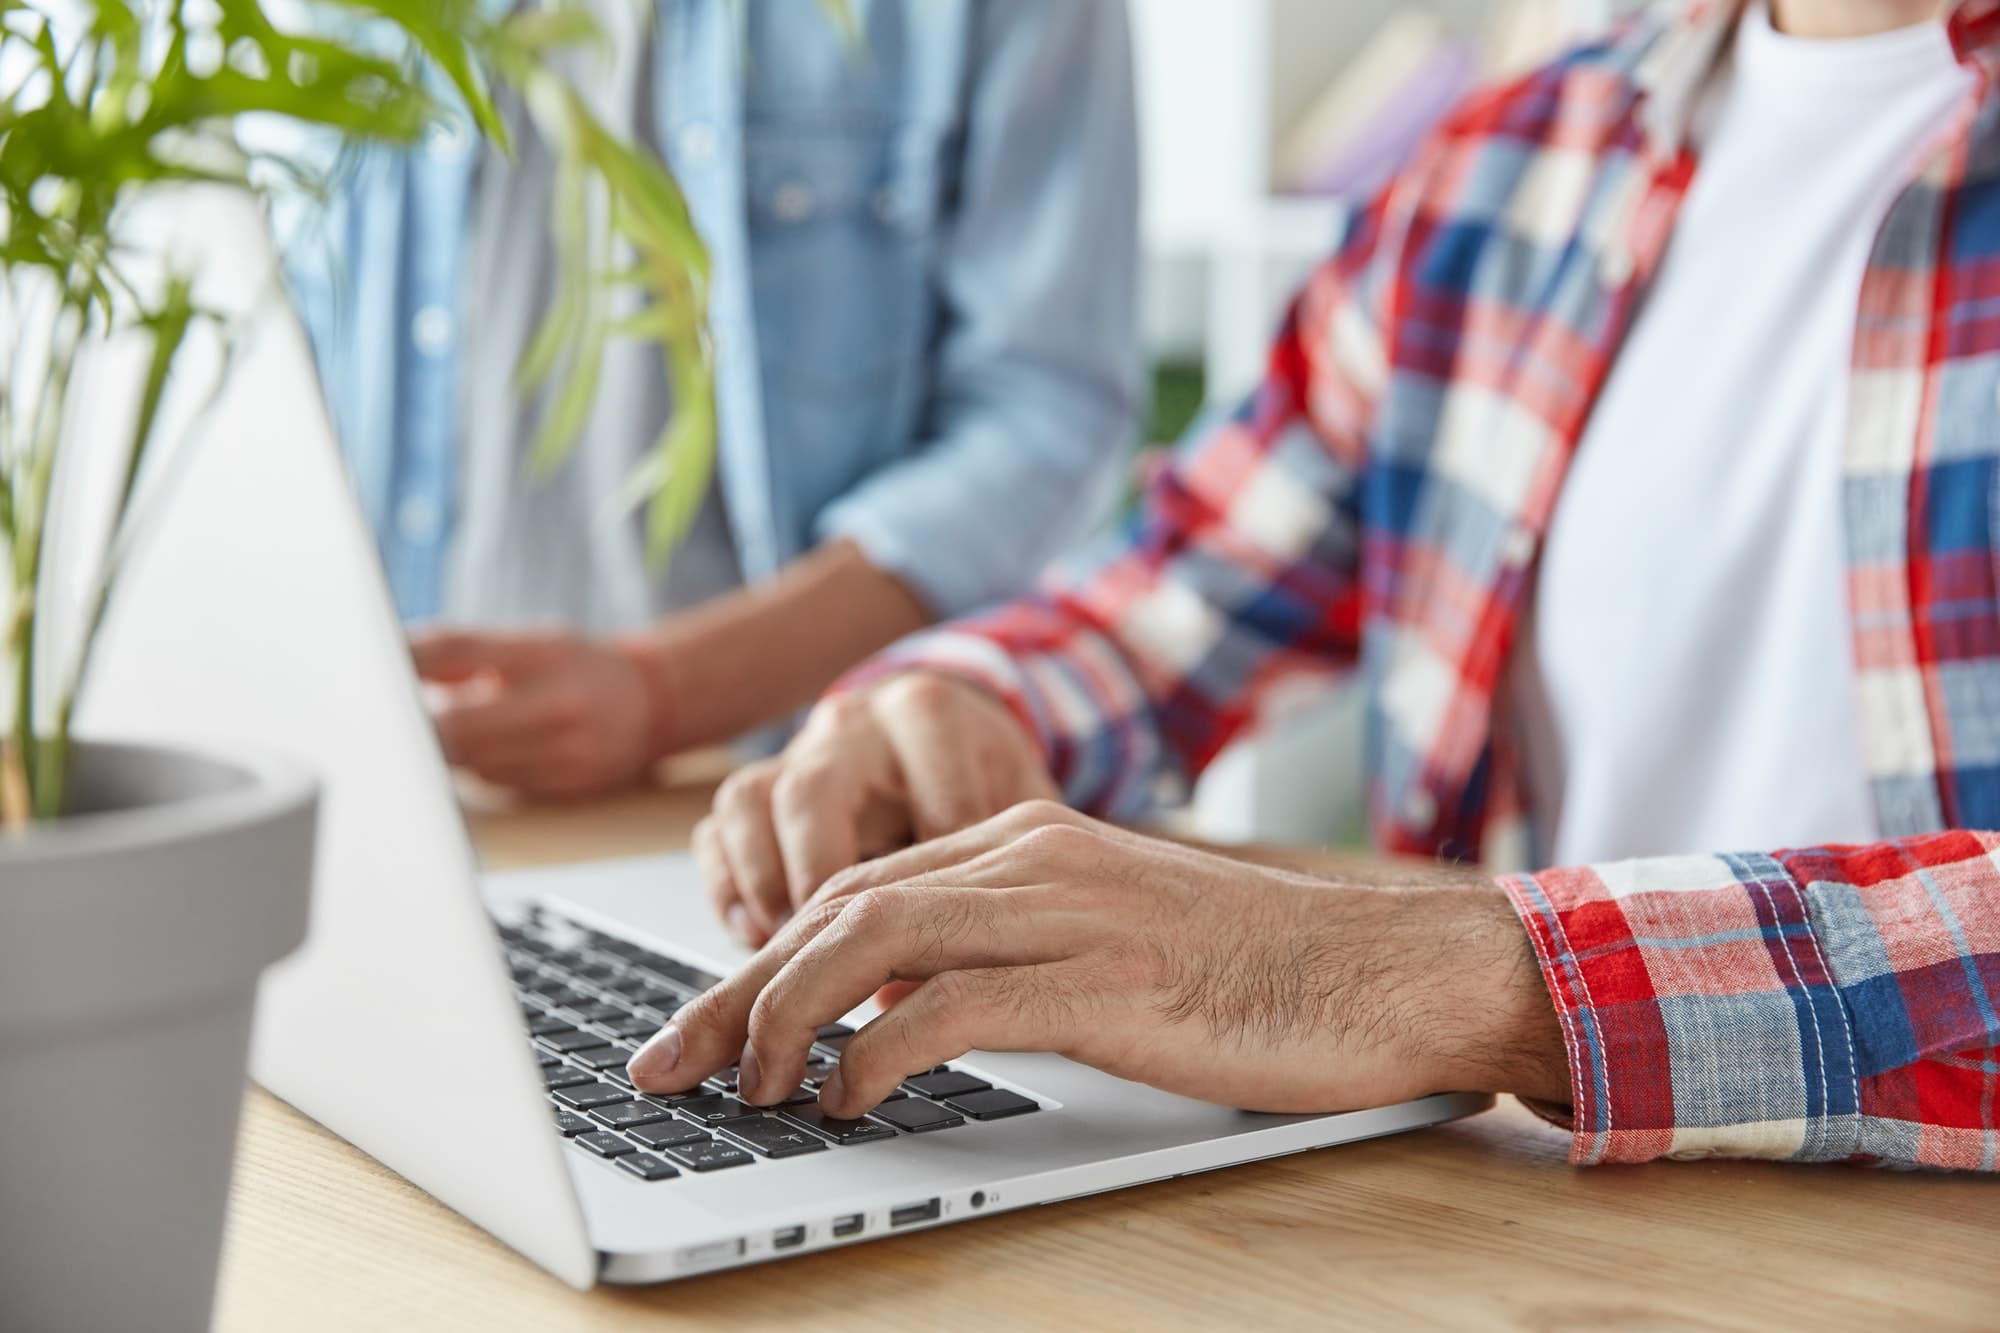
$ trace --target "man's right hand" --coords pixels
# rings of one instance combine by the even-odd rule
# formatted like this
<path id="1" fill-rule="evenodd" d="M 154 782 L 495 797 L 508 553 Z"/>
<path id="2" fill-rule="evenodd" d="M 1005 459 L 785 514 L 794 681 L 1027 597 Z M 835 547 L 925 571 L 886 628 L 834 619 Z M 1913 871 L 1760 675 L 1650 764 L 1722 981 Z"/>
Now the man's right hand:
<path id="1" fill-rule="evenodd" d="M 964 829 L 1024 801 L 1058 795 L 1036 741 L 1002 703 L 973 682 L 940 673 L 911 672 L 863 690 L 822 700 L 783 755 L 742 769 L 722 785 L 712 813 L 694 829 L 693 847 L 718 914 L 745 944 L 760 948 L 834 873 L 899 847 Z"/>

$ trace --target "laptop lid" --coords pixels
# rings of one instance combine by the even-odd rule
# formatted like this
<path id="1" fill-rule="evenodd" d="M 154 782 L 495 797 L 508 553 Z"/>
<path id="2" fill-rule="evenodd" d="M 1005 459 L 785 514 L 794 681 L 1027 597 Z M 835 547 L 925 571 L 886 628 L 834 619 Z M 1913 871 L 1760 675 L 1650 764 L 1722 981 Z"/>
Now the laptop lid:
<path id="1" fill-rule="evenodd" d="M 194 260 L 207 300 L 227 310 L 257 312 L 227 387 L 174 460 L 171 488 L 134 551 L 107 623 L 79 729 L 92 735 L 282 752 L 315 769 L 324 787 L 310 934 L 304 949 L 269 973 L 260 997 L 251 1067 L 257 1081 L 573 1286 L 591 1286 L 598 1264 L 521 1026 L 495 933 L 478 896 L 475 860 L 418 690 L 369 531 L 349 489 L 304 335 L 282 300 L 274 251 L 258 209 L 239 195 L 195 189 L 138 223 L 149 240 L 168 237 Z M 123 456 L 144 361 L 133 346 L 96 348 L 62 499 L 76 532 L 87 532 Z M 193 349 L 177 375 L 178 411 L 185 420 L 219 360 L 213 342 Z M 73 568 L 54 598 L 73 617 L 83 588 Z M 443 1114 L 445 1104 L 476 1095 L 478 1114 Z"/>

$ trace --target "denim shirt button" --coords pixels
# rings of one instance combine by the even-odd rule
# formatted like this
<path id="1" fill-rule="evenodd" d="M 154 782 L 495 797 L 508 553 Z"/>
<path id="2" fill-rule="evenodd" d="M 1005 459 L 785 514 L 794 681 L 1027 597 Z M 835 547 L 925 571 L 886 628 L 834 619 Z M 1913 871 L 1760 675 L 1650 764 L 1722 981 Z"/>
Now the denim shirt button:
<path id="1" fill-rule="evenodd" d="M 455 333 L 455 322 L 449 309 L 441 305 L 428 305 L 417 311 L 412 321 L 411 336 L 413 344 L 419 352 L 429 356 L 441 355 L 450 349 Z"/>
<path id="2" fill-rule="evenodd" d="M 813 190 L 806 184 L 794 181 L 786 183 L 775 190 L 770 201 L 772 212 L 780 221 L 788 223 L 801 223 L 811 216 L 818 202 Z"/>

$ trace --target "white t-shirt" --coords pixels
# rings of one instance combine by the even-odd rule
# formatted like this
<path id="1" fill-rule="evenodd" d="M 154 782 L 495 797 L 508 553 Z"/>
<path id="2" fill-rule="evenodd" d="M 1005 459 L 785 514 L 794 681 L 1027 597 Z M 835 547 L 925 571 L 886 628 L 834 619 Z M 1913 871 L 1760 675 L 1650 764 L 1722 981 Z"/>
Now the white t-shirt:
<path id="1" fill-rule="evenodd" d="M 1845 577 L 1841 470 L 1859 291 L 1869 253 L 1888 209 L 1970 85 L 1939 21 L 1857 39 L 1805 40 L 1777 33 L 1761 3 L 1746 11 L 1734 48 L 1705 94 L 1695 128 L 1700 162 L 1665 258 L 1594 409 L 1555 510 L 1512 679 L 1541 851 L 1556 865 L 1685 852 L 1745 851 L 1874 838 L 1877 828 L 1863 762 Z"/>

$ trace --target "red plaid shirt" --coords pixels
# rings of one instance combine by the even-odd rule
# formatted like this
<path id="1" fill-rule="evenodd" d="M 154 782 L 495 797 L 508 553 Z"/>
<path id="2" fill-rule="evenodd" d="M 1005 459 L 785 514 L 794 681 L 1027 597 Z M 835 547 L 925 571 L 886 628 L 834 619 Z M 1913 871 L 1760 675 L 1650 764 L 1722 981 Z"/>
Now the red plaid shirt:
<path id="1" fill-rule="evenodd" d="M 902 645 L 876 671 L 921 665 L 970 675 L 1002 695 L 1040 739 L 1070 801 L 1108 813 L 1133 813 L 1167 773 L 1192 777 L 1228 742 L 1309 688 L 1358 669 L 1369 689 L 1370 807 L 1379 842 L 1393 850 L 1520 866 L 1529 856 L 1512 731 L 1499 687 L 1564 471 L 1697 167 L 1685 133 L 1693 102 L 1733 30 L 1739 5 L 1721 2 L 1656 12 L 1458 110 L 1308 283 L 1272 352 L 1268 377 L 1232 421 L 1189 445 L 1153 486 L 1137 528 L 1109 554 L 1048 579 L 1039 595 Z M 1993 96 L 2000 0 L 1966 0 L 1949 22 L 1980 89 L 1914 168 L 1877 240 L 1860 296 L 1845 479 L 1850 595 L 1866 757 L 1886 844 L 1679 858 L 1514 876 L 1505 882 L 1532 939 L 1568 1039 L 1576 1162 L 1729 1154 L 1995 1170 L 2000 1067 L 2000 834 L 1938 830 L 2000 827 L 2000 100 Z"/>

